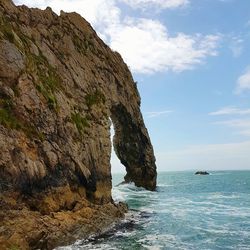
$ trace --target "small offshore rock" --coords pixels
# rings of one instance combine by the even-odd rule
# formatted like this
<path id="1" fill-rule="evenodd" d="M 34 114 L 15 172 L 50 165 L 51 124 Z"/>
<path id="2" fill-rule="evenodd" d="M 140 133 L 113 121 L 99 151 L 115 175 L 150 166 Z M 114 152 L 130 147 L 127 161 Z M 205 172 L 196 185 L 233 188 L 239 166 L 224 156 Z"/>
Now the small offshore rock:
<path id="1" fill-rule="evenodd" d="M 199 171 L 195 172 L 195 175 L 208 175 L 210 174 L 206 171 Z"/>

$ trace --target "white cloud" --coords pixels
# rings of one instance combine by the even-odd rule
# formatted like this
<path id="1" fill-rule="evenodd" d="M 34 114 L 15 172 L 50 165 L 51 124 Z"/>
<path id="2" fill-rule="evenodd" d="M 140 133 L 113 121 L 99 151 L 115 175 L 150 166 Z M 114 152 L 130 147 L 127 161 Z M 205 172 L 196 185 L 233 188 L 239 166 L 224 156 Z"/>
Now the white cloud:
<path id="1" fill-rule="evenodd" d="M 249 118 L 250 113 L 250 109 L 242 109 L 235 107 L 225 107 L 213 112 L 209 113 L 209 115 L 216 116 L 229 116 L 233 117 L 238 116 L 244 116 L 244 118 L 238 119 L 232 119 L 214 122 L 213 124 L 221 125 L 229 127 L 237 130 L 237 133 L 246 136 L 250 136 L 250 116 Z"/>
<path id="2" fill-rule="evenodd" d="M 238 37 L 233 37 L 229 45 L 230 50 L 231 50 L 234 57 L 236 58 L 242 55 L 243 51 L 243 44 L 244 40 Z"/>
<path id="3" fill-rule="evenodd" d="M 30 7 L 36 7 L 44 9 L 48 6 L 52 8 L 54 12 L 55 12 L 59 15 L 61 10 L 68 12 L 77 12 L 87 20 L 95 29 L 100 37 L 107 42 L 109 37 L 109 31 L 115 26 L 119 25 L 120 21 L 120 10 L 115 4 L 115 0 L 108 0 L 110 1 L 102 0 L 39 0 L 35 1 L 27 0 L 14 0 L 14 3 L 18 5 L 24 4 Z"/>
<path id="4" fill-rule="evenodd" d="M 236 94 L 240 94 L 245 91 L 249 91 L 250 89 L 250 67 L 248 67 L 243 75 L 242 75 L 238 78 L 237 85 L 235 92 Z"/>
<path id="5" fill-rule="evenodd" d="M 41 8 L 43 9 L 47 4 L 45 3 L 49 2 L 45 0 L 41 0 L 33 1 L 33 2 L 29 0 L 14 0 L 13 2 L 18 5 L 26 5 L 30 7 L 36 7 Z"/>
<path id="6" fill-rule="evenodd" d="M 118 51 L 122 54 L 124 59 L 134 72 L 143 73 L 150 73 L 159 72 L 167 70 L 172 70 L 178 72 L 189 69 L 193 69 L 195 65 L 202 63 L 207 56 L 214 56 L 217 54 L 216 49 L 220 37 L 211 35 L 205 36 L 198 35 L 190 36 L 181 33 L 174 37 L 169 37 L 166 28 L 159 21 L 144 19 L 130 19 L 121 26 L 113 30 L 110 42 L 111 48 Z"/>
<path id="7" fill-rule="evenodd" d="M 156 117 L 164 115 L 167 115 L 173 112 L 172 110 L 166 110 L 164 111 L 160 111 L 150 112 L 146 112 L 147 117 L 150 118 Z"/>
<path id="8" fill-rule="evenodd" d="M 157 165 L 159 171 L 170 170 L 186 170 L 190 169 L 197 170 L 214 170 L 237 169 L 250 169 L 250 156 L 249 151 L 250 145 L 250 141 L 245 141 L 245 142 L 222 144 L 194 145 L 192 145 L 183 149 L 174 151 L 156 153 Z"/>
<path id="9" fill-rule="evenodd" d="M 129 5 L 133 8 L 140 8 L 144 9 L 147 8 L 151 8 L 152 6 L 165 9 L 168 8 L 172 9 L 174 8 L 186 6 L 189 2 L 189 0 L 119 0 Z"/>
<path id="10" fill-rule="evenodd" d="M 34 7 L 45 8 L 49 5 L 55 12 L 59 13 L 61 9 L 68 12 L 77 11 L 93 25 L 100 37 L 108 43 L 112 49 L 118 51 L 133 72 L 142 73 L 152 73 L 170 70 L 178 72 L 191 69 L 200 64 L 204 63 L 207 56 L 216 56 L 218 44 L 220 40 L 220 35 L 203 35 L 199 34 L 189 35 L 180 33 L 175 36 L 169 36 L 167 29 L 162 23 L 157 20 L 153 20 L 142 18 L 126 16 L 118 6 L 117 0 L 43 0 L 34 1 L 28 0 L 15 0 L 15 4 L 24 4 Z M 134 4 L 147 4 L 165 8 L 178 7 L 186 5 L 189 1 L 185 0 L 138 0 L 136 1 L 122 0 Z"/>
<path id="11" fill-rule="evenodd" d="M 233 128 L 238 129 L 239 132 L 238 133 L 245 136 L 250 136 L 250 119 L 231 119 L 233 120 L 219 121 L 214 123 L 214 124 L 225 125 Z"/>
<path id="12" fill-rule="evenodd" d="M 217 116 L 220 115 L 246 115 L 250 114 L 250 109 L 240 109 L 236 107 L 224 107 L 216 111 L 212 112 L 209 113 L 209 115 Z"/>
<path id="13" fill-rule="evenodd" d="M 233 120 L 222 121 L 216 122 L 216 124 L 220 124 L 227 125 L 233 127 L 246 128 L 250 128 L 250 119 L 231 119 Z"/>
<path id="14" fill-rule="evenodd" d="M 36 7 L 44 9 L 49 6 L 58 14 L 60 14 L 60 10 L 64 10 L 66 12 L 76 12 L 80 14 L 97 29 L 101 29 L 101 27 L 106 28 L 112 26 L 112 24 L 116 24 L 120 22 L 120 9 L 116 5 L 114 0 L 108 0 L 110 1 L 102 0 L 39 0 L 35 1 L 27 0 L 13 0 L 17 5 L 24 4 L 30 7 Z"/>

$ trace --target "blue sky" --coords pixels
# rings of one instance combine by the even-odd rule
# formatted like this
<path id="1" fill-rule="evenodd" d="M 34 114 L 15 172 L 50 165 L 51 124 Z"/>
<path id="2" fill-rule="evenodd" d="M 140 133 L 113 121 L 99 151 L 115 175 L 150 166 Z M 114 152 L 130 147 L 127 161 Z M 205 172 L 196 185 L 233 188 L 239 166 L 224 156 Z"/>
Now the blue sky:
<path id="1" fill-rule="evenodd" d="M 226 169 L 250 169 L 250 19 L 250 0 L 105 0 L 40 0 L 36 1 L 24 0 L 16 0 L 15 3 L 44 8 L 49 4 L 57 14 L 62 9 L 66 11 L 77 11 L 90 22 L 104 41 L 121 54 L 133 73 L 134 78 L 138 85 L 142 100 L 142 110 L 146 125 L 149 131 L 156 155 L 158 171 L 197 169 L 215 170 Z M 125 171 L 113 154 L 112 161 L 112 170 L 116 172 Z"/>

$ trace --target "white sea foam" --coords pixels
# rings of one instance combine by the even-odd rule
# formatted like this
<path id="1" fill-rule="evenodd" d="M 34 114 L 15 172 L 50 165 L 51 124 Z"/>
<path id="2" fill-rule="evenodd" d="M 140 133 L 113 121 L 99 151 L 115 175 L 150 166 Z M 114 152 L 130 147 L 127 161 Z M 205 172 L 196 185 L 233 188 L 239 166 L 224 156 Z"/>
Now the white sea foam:
<path id="1" fill-rule="evenodd" d="M 218 192 L 216 192 L 211 194 L 206 198 L 209 199 L 213 199 L 211 200 L 218 199 L 236 199 L 240 198 L 240 197 L 239 193 L 235 194 L 236 193 L 231 193 L 226 195 L 222 193 Z"/>
<path id="2" fill-rule="evenodd" d="M 158 184 L 157 187 L 171 187 L 175 185 L 167 184 Z"/>
<path id="3" fill-rule="evenodd" d="M 99 239 L 83 243 L 75 244 L 71 247 L 59 249 L 61 250 L 73 250 L 98 249 L 105 250 L 118 249 L 131 250 L 135 249 L 166 250 L 187 250 L 228 249 L 237 249 L 250 250 L 250 196 L 249 191 L 250 181 L 250 174 L 243 173 L 233 181 L 234 177 L 237 173 L 227 175 L 224 173 L 214 173 L 211 175 L 221 175 L 220 177 L 204 178 L 194 178 L 191 174 L 176 173 L 169 177 L 168 173 L 160 178 L 161 182 L 157 187 L 157 192 L 151 192 L 142 188 L 138 188 L 133 184 L 126 184 L 114 187 L 112 191 L 114 200 L 117 201 L 126 201 L 129 205 L 131 210 L 126 215 L 123 221 L 125 226 L 120 228 L 107 239 Z"/>

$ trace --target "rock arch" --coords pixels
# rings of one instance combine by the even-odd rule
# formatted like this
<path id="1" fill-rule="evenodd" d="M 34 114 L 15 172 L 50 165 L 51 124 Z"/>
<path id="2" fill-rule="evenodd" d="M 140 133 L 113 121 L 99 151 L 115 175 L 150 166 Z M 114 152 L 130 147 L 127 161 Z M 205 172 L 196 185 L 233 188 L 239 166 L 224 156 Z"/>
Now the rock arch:
<path id="1" fill-rule="evenodd" d="M 49 7 L 45 10 L 29 9 L 25 6 L 17 7 L 9 0 L 0 3 L 1 24 L 0 35 L 0 107 L 1 114 L 0 125 L 0 189 L 16 190 L 22 194 L 32 195 L 28 200 L 34 199 L 37 209 L 47 206 L 47 199 L 50 195 L 52 201 L 46 209 L 46 213 L 70 207 L 83 198 L 96 203 L 103 204 L 111 201 L 111 175 L 110 156 L 111 152 L 110 131 L 110 116 L 114 125 L 115 134 L 113 143 L 116 154 L 126 169 L 125 182 L 133 181 L 135 185 L 144 187 L 150 190 L 156 190 L 156 165 L 152 145 L 140 111 L 140 98 L 137 87 L 127 66 L 119 54 L 111 50 L 98 36 L 88 23 L 79 15 L 75 13 L 62 13 L 58 17 Z M 55 193 L 66 193 L 61 190 L 67 190 L 70 205 L 65 205 L 64 199 Z"/>
<path id="2" fill-rule="evenodd" d="M 136 186 L 143 187 L 149 190 L 155 190 L 156 186 L 156 171 L 155 160 L 151 143 L 149 138 L 148 133 L 145 127 L 140 112 L 133 118 L 124 105 L 118 104 L 111 107 L 111 117 L 114 127 L 115 134 L 113 138 L 113 144 L 115 152 L 117 156 L 126 169 L 125 182 L 134 182 Z"/>

